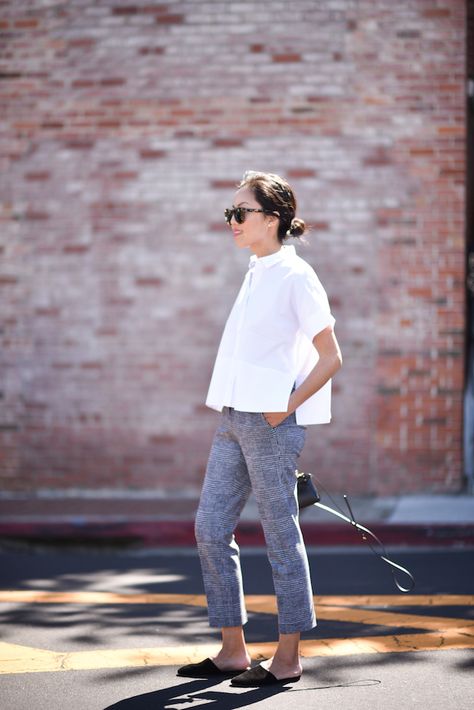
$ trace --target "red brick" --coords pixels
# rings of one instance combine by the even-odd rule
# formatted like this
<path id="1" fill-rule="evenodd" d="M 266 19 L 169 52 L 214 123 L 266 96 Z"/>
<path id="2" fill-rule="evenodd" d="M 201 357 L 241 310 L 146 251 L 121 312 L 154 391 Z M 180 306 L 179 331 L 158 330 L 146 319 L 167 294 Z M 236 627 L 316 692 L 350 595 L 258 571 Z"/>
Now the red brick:
<path id="1" fill-rule="evenodd" d="M 164 14 L 156 17 L 155 22 L 158 24 L 163 24 L 167 25 L 174 24 L 182 24 L 185 20 L 185 16 L 181 14 Z"/>
<path id="2" fill-rule="evenodd" d="M 243 141 L 237 138 L 216 138 L 213 142 L 213 146 L 217 148 L 227 148 L 240 147 L 243 145 Z"/>
<path id="3" fill-rule="evenodd" d="M 119 15 L 129 15 L 136 14 L 140 11 L 139 7 L 135 6 L 117 6 L 119 7 L 115 7 L 111 8 L 112 12 L 112 14 Z"/>
<path id="4" fill-rule="evenodd" d="M 461 124 L 459 125 L 446 125 L 437 127 L 437 132 L 441 135 L 465 136 L 465 127 Z"/>
<path id="5" fill-rule="evenodd" d="M 301 62 L 301 55 L 297 53 L 282 53 L 280 54 L 274 54 L 272 57 L 272 61 L 278 63 L 286 63 Z"/>
<path id="6" fill-rule="evenodd" d="M 66 253 L 79 254 L 88 252 L 90 249 L 90 245 L 86 244 L 68 244 L 70 245 L 65 245 L 63 248 L 63 252 Z"/>
<path id="7" fill-rule="evenodd" d="M 82 139 L 78 138 L 79 139 L 69 140 L 65 141 L 64 146 L 69 149 L 76 150 L 91 150 L 95 144 L 95 140 L 87 139 L 86 138 Z"/>
<path id="8" fill-rule="evenodd" d="M 451 11 L 447 8 L 438 8 L 435 7 L 422 10 L 422 16 L 429 19 L 450 17 Z"/>
<path id="9" fill-rule="evenodd" d="M 92 79 L 75 79 L 71 84 L 71 86 L 75 89 L 90 89 L 91 87 L 96 85 L 96 82 Z"/>
<path id="10" fill-rule="evenodd" d="M 370 167 L 384 166 L 389 165 L 392 161 L 391 157 L 387 153 L 383 148 L 375 151 L 370 155 L 366 156 L 363 160 L 363 164 Z"/>
<path id="11" fill-rule="evenodd" d="M 39 171 L 37 172 L 30 172 L 25 174 L 25 179 L 31 181 L 44 181 L 50 179 L 51 175 L 48 171 Z"/>
<path id="12" fill-rule="evenodd" d="M 32 221 L 42 221 L 49 220 L 50 216 L 48 213 L 33 209 L 29 209 L 25 215 L 26 219 Z"/>
<path id="13" fill-rule="evenodd" d="M 211 188 L 219 190 L 220 189 L 231 190 L 236 189 L 237 184 L 237 180 L 212 180 L 210 183 Z"/>
<path id="14" fill-rule="evenodd" d="M 405 30 L 400 30 L 396 32 L 396 36 L 399 38 L 406 39 L 417 39 L 421 36 L 421 32 L 417 30 L 411 30 L 407 29 Z"/>
<path id="15" fill-rule="evenodd" d="M 167 153 L 166 151 L 154 149 L 144 149 L 140 151 L 140 158 L 147 160 L 151 160 L 160 159 L 166 157 Z"/>
<path id="16" fill-rule="evenodd" d="M 64 123 L 59 121 L 44 121 L 41 125 L 42 128 L 47 129 L 51 129 L 55 130 L 64 128 Z"/>
<path id="17" fill-rule="evenodd" d="M 130 180 L 137 179 L 138 175 L 138 172 L 134 171 L 119 171 L 113 174 L 113 178 L 117 180 Z"/>
<path id="18" fill-rule="evenodd" d="M 307 168 L 292 168 L 287 171 L 287 175 L 288 179 L 300 178 L 304 178 L 315 177 L 316 173 L 315 169 Z"/>
<path id="19" fill-rule="evenodd" d="M 7 286 L 15 284 L 19 282 L 19 281 L 18 277 L 10 275 L 4 274 L 0 274 L 0 286 Z"/>
<path id="20" fill-rule="evenodd" d="M 104 79 L 103 79 L 99 82 L 101 86 L 123 86 L 126 82 L 124 78 L 112 77 Z"/>
<path id="21" fill-rule="evenodd" d="M 121 122 L 117 120 L 110 120 L 112 119 L 108 120 L 97 121 L 97 127 L 100 128 L 118 128 L 121 126 Z"/>
<path id="22" fill-rule="evenodd" d="M 26 18 L 28 19 L 23 19 L 15 21 L 14 23 L 14 27 L 20 29 L 27 29 L 39 27 L 38 26 L 39 23 L 37 19 L 33 18 Z"/>
<path id="23" fill-rule="evenodd" d="M 165 48 L 161 46 L 157 46 L 159 47 L 141 47 L 139 50 L 139 54 L 144 55 L 150 55 L 148 54 L 156 55 L 160 55 L 164 53 L 165 52 Z"/>
<path id="24" fill-rule="evenodd" d="M 89 37 L 84 37 L 80 38 L 73 38 L 68 41 L 68 46 L 72 48 L 81 47 L 90 48 L 96 44 L 96 39 Z"/>
<path id="25" fill-rule="evenodd" d="M 43 307 L 41 308 L 36 308 L 34 311 L 35 315 L 43 317 L 52 317 L 54 318 L 59 316 L 61 312 L 60 308 L 54 307 Z"/>
<path id="26" fill-rule="evenodd" d="M 139 10 L 145 14 L 162 14 L 168 12 L 170 6 L 167 4 L 157 4 L 156 5 L 144 6 Z"/>
<path id="27" fill-rule="evenodd" d="M 173 446 L 178 443 L 178 437 L 171 435 L 151 434 L 149 438 L 150 443 L 161 445 L 166 445 Z"/>
<path id="28" fill-rule="evenodd" d="M 135 279 L 135 283 L 139 286 L 144 286 L 161 287 L 163 284 L 163 279 L 156 277 L 141 277 Z"/>

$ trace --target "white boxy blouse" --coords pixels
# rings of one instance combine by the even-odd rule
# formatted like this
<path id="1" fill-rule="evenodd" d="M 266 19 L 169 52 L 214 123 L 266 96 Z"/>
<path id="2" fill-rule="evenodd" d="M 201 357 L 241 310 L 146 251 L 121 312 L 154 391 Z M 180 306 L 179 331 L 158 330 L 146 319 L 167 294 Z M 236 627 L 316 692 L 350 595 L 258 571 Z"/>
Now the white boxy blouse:
<path id="1" fill-rule="evenodd" d="M 326 293 L 312 267 L 296 253 L 294 246 L 284 244 L 278 252 L 259 258 L 254 255 L 250 258 L 249 268 L 225 326 L 218 351 L 205 404 L 221 412 L 224 405 L 246 412 L 286 412 L 293 384 L 297 386 L 305 379 L 316 363 L 319 356 L 312 342 L 313 337 L 329 325 L 334 325 L 335 320 L 331 313 Z M 296 409 L 296 423 L 303 425 L 327 423 L 331 418 L 331 380 Z"/>

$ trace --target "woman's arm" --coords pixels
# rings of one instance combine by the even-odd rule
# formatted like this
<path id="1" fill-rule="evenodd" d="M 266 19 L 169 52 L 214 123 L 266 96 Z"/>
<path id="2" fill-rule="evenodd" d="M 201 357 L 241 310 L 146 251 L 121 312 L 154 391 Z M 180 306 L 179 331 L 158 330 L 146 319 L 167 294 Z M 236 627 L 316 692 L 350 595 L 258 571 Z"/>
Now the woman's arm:
<path id="1" fill-rule="evenodd" d="M 287 412 L 279 412 L 265 413 L 265 418 L 272 427 L 278 426 L 288 415 L 292 413 L 305 401 L 319 390 L 340 368 L 342 364 L 342 355 L 332 326 L 328 326 L 314 337 L 313 344 L 317 350 L 319 355 L 319 360 L 305 379 L 294 392 L 290 396 L 288 408 Z"/>

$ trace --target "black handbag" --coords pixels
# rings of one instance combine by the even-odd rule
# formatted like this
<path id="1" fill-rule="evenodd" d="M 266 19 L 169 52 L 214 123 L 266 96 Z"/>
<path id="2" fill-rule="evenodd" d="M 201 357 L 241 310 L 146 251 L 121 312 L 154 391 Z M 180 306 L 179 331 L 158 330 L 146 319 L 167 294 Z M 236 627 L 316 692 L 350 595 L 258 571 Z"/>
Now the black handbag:
<path id="1" fill-rule="evenodd" d="M 349 517 L 343 514 L 340 510 L 336 510 L 320 502 L 320 496 L 316 487 L 312 479 L 312 474 L 295 471 L 297 482 L 297 496 L 300 510 L 313 505 L 334 515 L 351 525 L 361 536 L 362 540 L 366 542 L 374 553 L 384 562 L 389 566 L 393 576 L 394 581 L 398 589 L 403 592 L 410 592 L 414 588 L 415 582 L 413 575 L 404 567 L 392 561 L 388 556 L 384 546 L 380 539 L 368 528 L 360 524 L 355 520 L 347 495 L 344 495 L 344 500 L 348 509 Z M 398 580 L 396 574 L 401 572 L 409 578 L 409 587 L 402 586 Z M 338 507 L 334 500 L 329 496 L 334 504 Z"/>
<path id="2" fill-rule="evenodd" d="M 300 509 L 313 505 L 320 501 L 320 496 L 312 479 L 312 475 L 309 473 L 300 472 L 296 470 L 295 472 L 297 480 L 297 493 L 299 508 Z"/>

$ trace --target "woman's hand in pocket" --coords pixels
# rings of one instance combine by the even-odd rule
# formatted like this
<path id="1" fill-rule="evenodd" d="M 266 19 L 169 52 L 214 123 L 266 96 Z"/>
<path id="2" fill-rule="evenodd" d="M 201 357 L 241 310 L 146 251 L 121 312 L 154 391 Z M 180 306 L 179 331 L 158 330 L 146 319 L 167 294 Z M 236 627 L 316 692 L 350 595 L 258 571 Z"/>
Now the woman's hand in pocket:
<path id="1" fill-rule="evenodd" d="M 285 420 L 289 413 L 287 412 L 270 412 L 268 413 L 263 413 L 263 416 L 267 422 L 272 428 L 276 427 Z"/>

